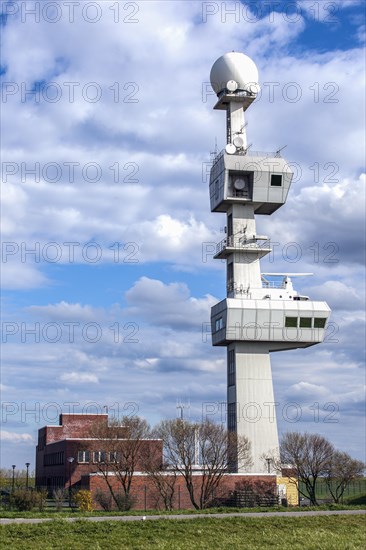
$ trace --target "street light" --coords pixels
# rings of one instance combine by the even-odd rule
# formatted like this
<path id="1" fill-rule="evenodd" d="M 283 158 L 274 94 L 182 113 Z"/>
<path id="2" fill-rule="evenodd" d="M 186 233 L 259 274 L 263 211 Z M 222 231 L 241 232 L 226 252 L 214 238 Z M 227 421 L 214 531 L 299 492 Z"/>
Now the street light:
<path id="1" fill-rule="evenodd" d="M 67 460 L 69 464 L 69 506 L 71 509 L 71 467 L 74 460 L 74 457 L 68 457 Z"/>
<path id="2" fill-rule="evenodd" d="M 30 463 L 28 462 L 26 463 L 25 464 L 27 469 L 26 472 L 26 490 L 28 490 L 29 480 L 29 469 Z"/>
<path id="3" fill-rule="evenodd" d="M 15 484 L 15 471 L 16 465 L 12 465 L 12 492 L 14 492 Z"/>

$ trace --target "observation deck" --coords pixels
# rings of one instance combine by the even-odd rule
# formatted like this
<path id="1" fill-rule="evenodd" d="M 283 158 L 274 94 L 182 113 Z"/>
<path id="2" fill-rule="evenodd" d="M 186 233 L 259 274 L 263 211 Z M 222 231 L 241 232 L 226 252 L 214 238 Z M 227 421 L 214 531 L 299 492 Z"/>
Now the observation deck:
<path id="1" fill-rule="evenodd" d="M 259 259 L 271 252 L 270 241 L 267 236 L 253 236 L 252 238 L 248 238 L 244 235 L 241 236 L 234 235 L 224 238 L 216 247 L 216 253 L 214 257 L 216 259 L 225 259 L 230 255 L 234 253 L 238 253 L 253 260 L 255 259 Z"/>

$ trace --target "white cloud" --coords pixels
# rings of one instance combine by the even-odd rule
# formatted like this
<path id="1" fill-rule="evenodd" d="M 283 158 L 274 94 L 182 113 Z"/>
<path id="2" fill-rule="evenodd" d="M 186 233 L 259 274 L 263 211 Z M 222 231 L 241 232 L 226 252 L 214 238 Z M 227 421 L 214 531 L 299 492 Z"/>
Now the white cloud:
<path id="1" fill-rule="evenodd" d="M 46 318 L 50 321 L 65 320 L 70 321 L 74 320 L 88 322 L 94 322 L 97 318 L 100 322 L 106 314 L 100 309 L 98 310 L 88 305 L 83 305 L 79 303 L 70 304 L 62 300 L 60 303 L 54 304 L 50 304 L 46 306 L 32 306 L 27 308 L 30 313 L 37 317 L 41 317 Z"/>
<path id="2" fill-rule="evenodd" d="M 216 299 L 212 296 L 208 295 L 203 298 L 198 299 L 191 296 L 187 285 L 182 283 L 171 283 L 167 285 L 158 280 L 153 280 L 143 276 L 126 294 L 127 301 L 131 305 L 130 312 L 146 319 L 154 325 L 165 325 L 175 329 L 179 328 L 186 329 L 190 327 L 200 327 L 203 323 L 209 319 L 210 311 L 210 307 L 216 303 Z"/>
<path id="3" fill-rule="evenodd" d="M 98 378 L 96 375 L 88 373 L 76 372 L 68 372 L 70 373 L 65 373 L 60 376 L 60 380 L 67 383 L 72 384 L 78 384 L 97 383 L 99 382 Z"/>
<path id="4" fill-rule="evenodd" d="M 22 433 L 12 432 L 4 430 L 1 430 L 0 435 L 2 441 L 7 442 L 18 444 L 21 443 L 33 443 L 33 438 L 31 434 L 26 433 Z"/>

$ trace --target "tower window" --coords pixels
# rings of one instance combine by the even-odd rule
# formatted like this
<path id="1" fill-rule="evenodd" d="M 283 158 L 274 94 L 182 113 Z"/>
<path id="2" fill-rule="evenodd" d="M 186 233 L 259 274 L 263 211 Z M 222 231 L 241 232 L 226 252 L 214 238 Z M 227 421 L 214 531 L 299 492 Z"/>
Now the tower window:
<path id="1" fill-rule="evenodd" d="M 235 354 L 234 350 L 229 350 L 228 353 L 228 386 L 236 385 L 235 384 L 236 371 L 235 358 Z"/>
<path id="2" fill-rule="evenodd" d="M 285 327 L 290 328 L 296 328 L 297 326 L 297 317 L 286 317 L 285 320 Z"/>
<path id="3" fill-rule="evenodd" d="M 216 319 L 215 324 L 215 330 L 216 332 L 222 329 L 223 327 L 223 318 L 221 317 L 218 319 Z"/>
<path id="4" fill-rule="evenodd" d="M 314 318 L 314 328 L 321 328 L 321 329 L 325 328 L 326 320 L 325 318 Z"/>
<path id="5" fill-rule="evenodd" d="M 228 406 L 228 431 L 233 432 L 236 430 L 236 423 L 237 425 L 236 418 L 236 403 L 229 403 Z"/>
<path id="6" fill-rule="evenodd" d="M 271 177 L 271 186 L 281 187 L 282 185 L 282 175 L 272 174 Z"/>
<path id="7" fill-rule="evenodd" d="M 229 214 L 227 218 L 227 236 L 230 237 L 233 235 L 233 219 L 232 214 Z"/>
<path id="8" fill-rule="evenodd" d="M 300 318 L 300 325 L 299 323 L 300 328 L 311 328 L 311 323 L 312 319 L 310 318 Z"/>
<path id="9" fill-rule="evenodd" d="M 228 265 L 227 263 L 227 283 L 228 285 L 232 285 L 233 284 L 234 274 L 234 268 L 233 263 L 229 263 Z"/>

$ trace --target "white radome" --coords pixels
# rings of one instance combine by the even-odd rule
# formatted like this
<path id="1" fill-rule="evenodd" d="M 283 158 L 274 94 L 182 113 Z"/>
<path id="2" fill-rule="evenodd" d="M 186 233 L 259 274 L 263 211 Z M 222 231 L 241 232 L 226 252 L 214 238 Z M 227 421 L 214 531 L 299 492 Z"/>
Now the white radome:
<path id="1" fill-rule="evenodd" d="M 254 93 L 258 93 L 259 89 L 258 78 L 258 71 L 256 66 L 252 59 L 240 52 L 229 52 L 217 59 L 211 69 L 210 77 L 211 85 L 217 95 L 224 90 L 228 88 L 227 85 L 230 82 L 229 90 L 231 88 L 233 80 L 237 85 L 237 89 L 251 91 Z"/>

